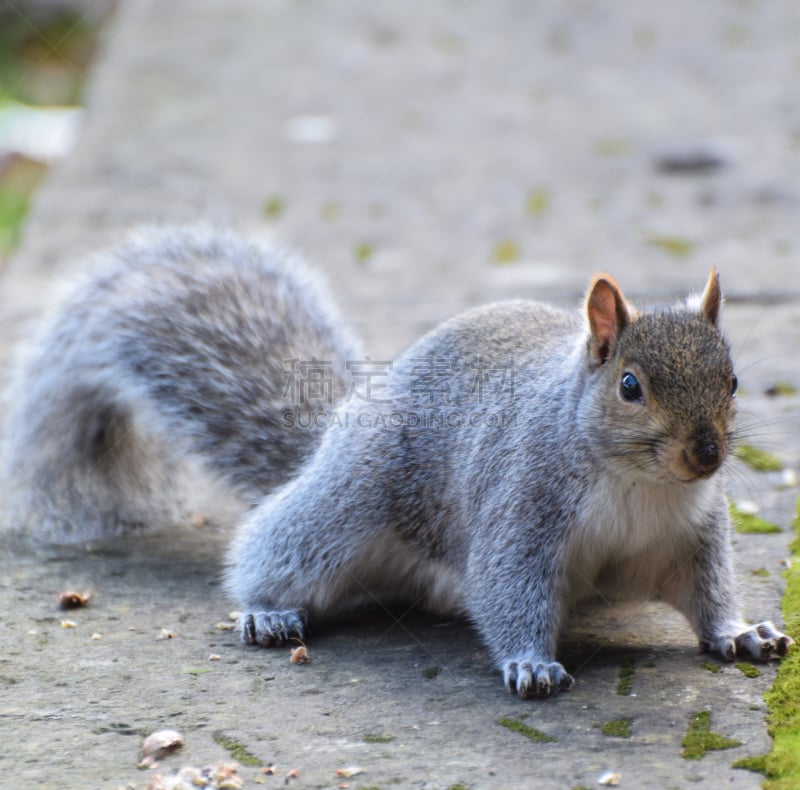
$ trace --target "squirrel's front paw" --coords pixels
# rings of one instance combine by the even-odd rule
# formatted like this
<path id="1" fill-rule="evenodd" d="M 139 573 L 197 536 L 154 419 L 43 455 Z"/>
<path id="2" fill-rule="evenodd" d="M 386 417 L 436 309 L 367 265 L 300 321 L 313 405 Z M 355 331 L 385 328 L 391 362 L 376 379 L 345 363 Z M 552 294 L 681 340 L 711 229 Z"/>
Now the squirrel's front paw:
<path id="1" fill-rule="evenodd" d="M 243 613 L 241 623 L 241 632 L 243 641 L 249 645 L 259 645 L 265 647 L 281 646 L 293 638 L 303 639 L 307 617 L 305 612 L 301 610 L 284 610 L 282 611 L 252 611 Z"/>
<path id="2" fill-rule="evenodd" d="M 505 662 L 503 666 L 504 680 L 506 687 L 511 694 L 515 693 L 522 699 L 526 699 L 533 694 L 542 698 L 548 697 L 556 691 L 570 691 L 574 686 L 575 682 L 573 677 L 567 673 L 561 664 L 557 662 L 541 662 L 522 660 Z"/>
<path id="3" fill-rule="evenodd" d="M 785 655 L 788 651 L 789 646 L 793 644 L 794 640 L 776 629 L 772 622 L 764 621 L 735 634 L 723 634 L 709 639 L 701 640 L 700 647 L 705 652 L 715 652 L 721 655 L 724 660 L 732 661 L 737 657 L 749 657 L 756 660 L 765 661 Z"/>

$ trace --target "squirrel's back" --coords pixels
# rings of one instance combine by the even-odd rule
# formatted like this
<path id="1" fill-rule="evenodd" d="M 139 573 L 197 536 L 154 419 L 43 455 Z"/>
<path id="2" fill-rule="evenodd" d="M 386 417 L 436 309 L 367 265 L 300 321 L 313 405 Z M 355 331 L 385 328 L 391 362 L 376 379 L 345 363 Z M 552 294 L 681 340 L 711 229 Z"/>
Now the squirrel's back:
<path id="1" fill-rule="evenodd" d="M 77 539 L 142 527 L 162 527 L 197 511 L 238 512 L 290 476 L 317 445 L 319 430 L 312 418 L 287 427 L 284 411 L 318 413 L 332 408 L 345 392 L 345 365 L 359 350 L 318 279 L 295 254 L 198 227 L 143 230 L 98 261 L 99 273 L 66 301 L 30 354 L 13 391 L 5 441 L 6 478 L 11 481 L 11 524 L 54 539 Z"/>

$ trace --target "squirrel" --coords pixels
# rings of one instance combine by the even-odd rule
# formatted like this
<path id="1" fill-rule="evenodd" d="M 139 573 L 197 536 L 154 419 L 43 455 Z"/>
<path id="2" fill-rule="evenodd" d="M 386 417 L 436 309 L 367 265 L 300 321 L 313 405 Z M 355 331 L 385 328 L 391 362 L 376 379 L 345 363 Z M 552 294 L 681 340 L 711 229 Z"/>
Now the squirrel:
<path id="1" fill-rule="evenodd" d="M 737 383 L 728 347 L 719 329 L 722 297 L 717 273 L 713 269 L 703 295 L 675 307 L 638 311 L 610 275 L 597 275 L 591 283 L 583 315 L 524 300 L 480 306 L 440 325 L 396 360 L 378 397 L 342 404 L 313 457 L 294 479 L 263 500 L 242 522 L 231 546 L 226 585 L 243 606 L 242 635 L 245 644 L 269 646 L 303 638 L 309 618 L 319 618 L 380 592 L 469 617 L 486 643 L 509 691 L 523 698 L 572 689 L 575 680 L 555 658 L 557 641 L 568 611 L 587 599 L 661 599 L 685 614 L 703 648 L 731 662 L 737 655 L 762 660 L 785 654 L 793 641 L 768 621 L 749 626 L 740 618 L 722 470 L 730 455 Z"/>
<path id="2" fill-rule="evenodd" d="M 93 276 L 79 286 L 59 308 L 29 352 L 10 392 L 3 451 L 7 514 L 13 528 L 53 542 L 79 541 L 182 524 L 192 516 L 225 522 L 239 518 L 268 492 L 290 478 L 318 445 L 322 431 L 315 419 L 346 395 L 346 363 L 361 352 L 320 278 L 295 252 L 249 241 L 235 234 L 199 227 L 144 228 L 92 262 Z M 295 377 L 309 392 L 295 425 L 285 427 L 283 413 L 296 399 L 287 388 L 286 365 L 304 366 Z"/>
<path id="3" fill-rule="evenodd" d="M 469 616 L 482 636 L 510 691 L 523 698 L 572 689 L 575 680 L 555 658 L 557 640 L 569 610 L 588 598 L 665 600 L 685 614 L 704 648 L 732 661 L 738 654 L 762 660 L 785 654 L 793 641 L 768 621 L 748 626 L 739 615 L 723 475 L 733 436 L 736 376 L 719 324 L 722 294 L 713 269 L 703 295 L 674 307 L 638 311 L 608 274 L 594 277 L 582 313 L 519 300 L 478 307 L 440 325 L 382 370 L 371 369 L 379 380 L 362 392 L 353 371 L 362 354 L 318 278 L 297 256 L 226 233 L 180 228 L 146 231 L 99 259 L 100 272 L 69 299 L 46 329 L 16 383 L 4 449 L 12 521 L 37 535 L 62 542 L 174 525 L 196 511 L 199 492 L 220 510 L 219 521 L 239 521 L 228 555 L 225 588 L 242 605 L 241 634 L 246 645 L 273 646 L 304 637 L 309 622 L 382 594 Z"/>

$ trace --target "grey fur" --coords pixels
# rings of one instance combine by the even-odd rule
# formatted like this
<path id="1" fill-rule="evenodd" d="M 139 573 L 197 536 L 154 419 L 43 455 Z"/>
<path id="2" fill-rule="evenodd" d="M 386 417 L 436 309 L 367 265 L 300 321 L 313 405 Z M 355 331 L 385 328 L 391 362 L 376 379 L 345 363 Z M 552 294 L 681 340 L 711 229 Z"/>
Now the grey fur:
<path id="1" fill-rule="evenodd" d="M 77 540 L 119 533 L 130 529 L 161 528 L 180 522 L 196 511 L 222 519 L 237 518 L 269 490 L 286 481 L 317 445 L 322 431 L 310 420 L 287 427 L 283 413 L 312 416 L 333 407 L 324 397 L 298 403 L 285 391 L 287 359 L 329 361 L 329 389 L 334 403 L 343 397 L 346 384 L 345 363 L 360 352 L 316 275 L 294 254 L 203 228 L 145 229 L 95 263 L 100 273 L 69 297 L 43 334 L 19 378 L 12 395 L 4 448 L 11 525 L 52 541 Z"/>
<path id="2" fill-rule="evenodd" d="M 463 611 L 475 622 L 510 690 L 523 697 L 572 688 L 574 680 L 555 659 L 557 641 L 567 610 L 589 597 L 628 599 L 663 598 L 686 615 L 704 647 L 731 659 L 738 653 L 759 658 L 785 653 L 792 641 L 766 622 L 750 628 L 740 618 L 731 558 L 729 517 L 720 468 L 728 455 L 735 404 L 732 394 L 733 370 L 728 349 L 717 327 L 721 294 L 714 274 L 700 303 L 636 314 L 610 277 L 596 278 L 587 301 L 586 316 L 524 301 L 495 304 L 469 311 L 434 330 L 396 360 L 383 403 L 345 402 L 332 421 L 319 449 L 299 476 L 265 500 L 242 523 L 229 555 L 228 589 L 244 607 L 243 636 L 246 643 L 269 646 L 303 634 L 308 618 L 322 617 L 364 598 L 391 595 L 439 609 Z M 643 390 L 643 402 L 628 402 L 621 393 L 621 376 L 633 370 Z M 513 362 L 513 382 L 500 374 Z"/>

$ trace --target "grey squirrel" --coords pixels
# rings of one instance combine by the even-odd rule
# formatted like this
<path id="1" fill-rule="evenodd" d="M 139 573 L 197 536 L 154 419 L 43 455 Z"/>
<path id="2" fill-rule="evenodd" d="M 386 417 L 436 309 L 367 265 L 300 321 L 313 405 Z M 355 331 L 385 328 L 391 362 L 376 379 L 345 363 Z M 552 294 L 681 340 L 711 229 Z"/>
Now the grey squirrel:
<path id="1" fill-rule="evenodd" d="M 439 326 L 376 375 L 375 387 L 355 388 L 347 363 L 365 359 L 310 274 L 272 252 L 229 237 L 173 231 L 152 234 L 112 255 L 117 264 L 64 307 L 23 376 L 7 445 L 17 513 L 34 529 L 62 538 L 169 523 L 185 512 L 194 488 L 177 484 L 202 473 L 214 494 L 233 496 L 235 513 L 244 514 L 230 549 L 226 587 L 243 608 L 242 637 L 247 644 L 269 646 L 304 637 L 307 622 L 384 594 L 470 617 L 488 646 L 509 690 L 524 698 L 572 688 L 574 681 L 555 657 L 557 639 L 569 609 L 587 598 L 661 598 L 685 614 L 704 648 L 731 660 L 739 654 L 762 660 L 785 654 L 792 640 L 766 621 L 750 627 L 740 617 L 731 555 L 729 519 L 721 468 L 730 454 L 736 383 L 729 350 L 718 328 L 722 297 L 715 271 L 700 298 L 674 307 L 637 312 L 608 274 L 593 279 L 583 314 L 521 300 L 478 307 Z M 336 397 L 321 404 L 287 378 L 286 361 L 328 363 Z"/>
<path id="2" fill-rule="evenodd" d="M 570 607 L 588 598 L 663 599 L 685 614 L 704 648 L 732 661 L 738 654 L 761 660 L 785 654 L 792 640 L 766 621 L 750 627 L 740 617 L 731 555 L 729 514 L 720 468 L 729 457 L 737 382 L 728 349 L 718 327 L 722 297 L 717 274 L 713 270 L 703 296 L 690 304 L 640 312 L 631 307 L 610 275 L 598 275 L 591 284 L 583 315 L 523 300 L 478 307 L 435 328 L 395 361 L 381 398 L 343 405 L 314 455 L 298 476 L 261 503 L 241 524 L 229 554 L 228 589 L 245 606 L 241 631 L 247 644 L 269 646 L 304 636 L 306 622 L 348 605 L 352 600 L 384 593 L 470 617 L 488 646 L 509 690 L 523 698 L 571 689 L 575 681 L 555 658 L 557 638 Z"/>

